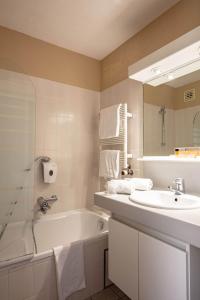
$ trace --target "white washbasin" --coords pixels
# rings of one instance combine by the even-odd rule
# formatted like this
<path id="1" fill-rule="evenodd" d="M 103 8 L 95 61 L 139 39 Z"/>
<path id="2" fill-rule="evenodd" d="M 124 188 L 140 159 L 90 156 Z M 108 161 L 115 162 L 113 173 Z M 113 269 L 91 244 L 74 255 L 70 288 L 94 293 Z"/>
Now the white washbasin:
<path id="1" fill-rule="evenodd" d="M 164 209 L 175 209 L 179 210 L 200 208 L 200 197 L 188 194 L 175 195 L 174 192 L 168 191 L 150 190 L 152 191 L 136 191 L 128 198 L 132 201 L 138 204 L 150 207 L 154 207 Z"/>

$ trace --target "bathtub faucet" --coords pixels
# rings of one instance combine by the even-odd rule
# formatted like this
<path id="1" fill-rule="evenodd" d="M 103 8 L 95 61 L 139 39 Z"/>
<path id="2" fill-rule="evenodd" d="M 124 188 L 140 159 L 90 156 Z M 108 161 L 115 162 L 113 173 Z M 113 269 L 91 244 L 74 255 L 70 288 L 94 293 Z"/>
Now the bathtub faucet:
<path id="1" fill-rule="evenodd" d="M 46 214 L 47 210 L 51 208 L 51 207 L 49 203 L 51 203 L 57 201 L 58 199 L 56 195 L 52 195 L 52 196 L 48 198 L 40 197 L 37 199 L 37 201 L 40 207 L 40 211 L 44 214 Z"/>

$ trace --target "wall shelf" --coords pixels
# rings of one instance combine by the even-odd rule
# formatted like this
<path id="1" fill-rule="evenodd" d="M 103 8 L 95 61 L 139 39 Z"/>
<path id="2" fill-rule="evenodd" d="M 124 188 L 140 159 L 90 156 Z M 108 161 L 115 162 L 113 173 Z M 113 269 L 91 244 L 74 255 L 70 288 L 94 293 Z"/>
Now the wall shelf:
<path id="1" fill-rule="evenodd" d="M 191 163 L 200 163 L 200 156 L 196 157 L 179 157 L 181 158 L 176 157 L 173 155 L 169 156 L 144 156 L 140 158 L 136 159 L 139 161 L 146 162 L 167 162 L 184 163 L 188 162 Z"/>

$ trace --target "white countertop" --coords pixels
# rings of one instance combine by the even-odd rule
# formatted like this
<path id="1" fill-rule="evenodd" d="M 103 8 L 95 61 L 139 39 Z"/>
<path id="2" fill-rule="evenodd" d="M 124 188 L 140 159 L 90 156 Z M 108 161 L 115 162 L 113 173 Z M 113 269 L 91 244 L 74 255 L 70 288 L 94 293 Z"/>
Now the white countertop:
<path id="1" fill-rule="evenodd" d="M 99 192 L 94 194 L 95 205 L 96 205 L 110 211 L 114 214 L 131 220 L 139 224 L 146 226 L 180 240 L 193 245 L 200 248 L 200 209 L 180 210 L 171 210 L 155 208 L 152 208 L 140 205 L 134 203 L 129 200 L 129 195 L 109 195 L 104 192 Z"/>

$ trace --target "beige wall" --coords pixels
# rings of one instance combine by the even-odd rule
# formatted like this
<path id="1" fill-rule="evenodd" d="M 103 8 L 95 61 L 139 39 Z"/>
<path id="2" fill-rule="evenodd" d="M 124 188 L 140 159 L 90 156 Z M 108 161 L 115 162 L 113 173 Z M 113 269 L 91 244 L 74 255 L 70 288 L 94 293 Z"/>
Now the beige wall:
<path id="1" fill-rule="evenodd" d="M 102 84 L 101 88 L 104 89 L 111 86 L 116 83 L 128 78 L 128 66 L 132 64 L 147 55 L 158 49 L 187 32 L 200 25 L 200 0 L 182 0 L 137 34 L 131 38 L 114 51 L 103 60 L 101 65 L 102 69 Z"/>
<path id="2" fill-rule="evenodd" d="M 93 90 L 97 90 L 104 89 L 127 78 L 128 76 L 128 66 L 187 32 L 200 25 L 200 0 L 182 0 L 154 21 L 137 34 L 127 41 L 105 58 L 101 62 L 83 55 L 56 46 L 31 37 L 15 31 L 0 27 L 0 66 L 34 76 L 48 79 Z"/>
<path id="3" fill-rule="evenodd" d="M 167 109 L 168 108 L 174 109 L 174 104 L 175 106 L 174 99 L 174 88 L 167 85 L 162 85 L 155 87 L 154 87 L 150 85 L 146 84 L 143 86 L 144 96 L 144 102 L 147 103 L 160 106 L 161 105 L 165 105 Z"/>
<path id="4" fill-rule="evenodd" d="M 26 35 L 0 26 L 0 67 L 7 69 L 12 70 L 30 75 L 47 79 L 80 87 L 98 91 L 100 90 L 100 62 L 96 60 L 80 54 L 56 46 L 31 37 Z"/>
<path id="5" fill-rule="evenodd" d="M 162 85 L 155 87 L 146 84 L 143 86 L 144 96 L 144 102 L 150 104 L 160 106 L 165 104 L 166 108 L 173 109 L 175 110 L 188 108 L 200 105 L 200 81 L 197 81 L 192 83 L 176 88 L 166 85 Z M 194 101 L 186 102 L 184 102 L 184 92 L 194 88 L 195 90 L 195 95 L 196 97 Z"/>

